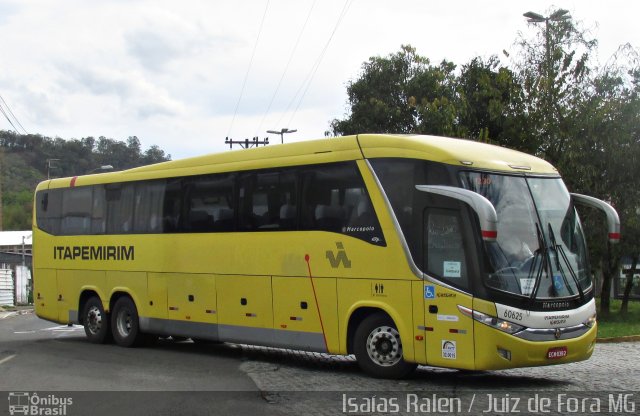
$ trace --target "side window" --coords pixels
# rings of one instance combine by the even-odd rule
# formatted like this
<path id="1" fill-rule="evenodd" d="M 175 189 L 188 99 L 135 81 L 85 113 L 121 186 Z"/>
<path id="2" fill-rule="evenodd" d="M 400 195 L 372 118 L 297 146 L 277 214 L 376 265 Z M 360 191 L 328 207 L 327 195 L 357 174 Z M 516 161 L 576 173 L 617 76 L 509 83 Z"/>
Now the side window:
<path id="1" fill-rule="evenodd" d="M 121 184 L 105 185 L 105 194 L 107 210 L 107 217 L 106 230 L 107 234 L 124 234 L 133 232 L 134 202 L 134 185 L 125 183 Z"/>
<path id="2" fill-rule="evenodd" d="M 425 226 L 426 268 L 427 272 L 456 287 L 469 288 L 467 261 L 463 238 L 462 224 L 459 212 L 455 210 L 439 209 L 425 209 Z"/>
<path id="3" fill-rule="evenodd" d="M 62 190 L 51 190 L 39 191 L 36 196 L 36 218 L 38 228 L 50 234 L 56 235 L 60 233 L 60 228 L 62 204 Z"/>
<path id="4" fill-rule="evenodd" d="M 168 179 L 165 188 L 162 212 L 162 229 L 164 233 L 175 233 L 181 231 L 182 209 L 182 183 L 181 179 Z"/>
<path id="5" fill-rule="evenodd" d="M 378 245 L 385 245 L 384 237 L 365 185 L 355 163 L 341 163 L 330 165 L 320 166 L 305 170 L 303 174 L 302 228 L 309 230 L 320 230 L 341 233 Z"/>
<path id="6" fill-rule="evenodd" d="M 95 185 L 93 188 L 93 201 L 92 205 L 91 228 L 91 234 L 104 234 L 106 231 L 106 201 L 105 190 L 104 186 L 100 185 Z"/>
<path id="7" fill-rule="evenodd" d="M 246 174 L 241 177 L 239 183 L 240 229 L 245 230 L 266 231 L 271 230 L 276 231 L 297 230 L 297 216 L 296 175 L 294 170 L 279 171 L 261 172 Z"/>
<path id="8" fill-rule="evenodd" d="M 162 212 L 164 203 L 165 187 L 165 180 L 155 181 L 141 182 L 136 184 L 134 210 L 135 216 L 133 230 L 138 233 L 157 233 L 162 232 Z"/>
<path id="9" fill-rule="evenodd" d="M 62 193 L 62 204 L 60 230 L 60 234 L 65 235 L 78 235 L 89 234 L 91 230 L 92 206 L 92 192 L 93 188 L 89 186 L 73 188 L 64 189 Z"/>
<path id="10" fill-rule="evenodd" d="M 186 232 L 209 232 L 234 231 L 234 174 L 216 174 L 185 179 L 186 205 L 186 216 L 184 227 Z"/>

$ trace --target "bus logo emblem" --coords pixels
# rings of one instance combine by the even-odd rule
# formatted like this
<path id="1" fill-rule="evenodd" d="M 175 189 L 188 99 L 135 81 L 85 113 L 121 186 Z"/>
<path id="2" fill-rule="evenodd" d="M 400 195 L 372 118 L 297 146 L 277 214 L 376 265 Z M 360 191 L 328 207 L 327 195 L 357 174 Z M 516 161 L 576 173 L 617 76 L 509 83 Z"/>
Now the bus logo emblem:
<path id="1" fill-rule="evenodd" d="M 341 263 L 345 268 L 351 268 L 351 262 L 347 256 L 344 246 L 342 242 L 336 242 L 336 246 L 338 250 L 337 254 L 330 250 L 326 250 L 326 257 L 329 261 L 332 268 L 339 268 Z"/>

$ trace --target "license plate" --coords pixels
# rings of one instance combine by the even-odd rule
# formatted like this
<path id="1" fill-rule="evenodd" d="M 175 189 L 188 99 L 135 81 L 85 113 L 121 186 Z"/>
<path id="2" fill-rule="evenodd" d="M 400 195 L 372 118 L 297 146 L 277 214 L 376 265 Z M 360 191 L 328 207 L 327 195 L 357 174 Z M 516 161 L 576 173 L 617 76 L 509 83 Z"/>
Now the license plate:
<path id="1" fill-rule="evenodd" d="M 560 347 L 550 348 L 547 352 L 547 359 L 558 359 L 566 357 L 568 353 L 567 346 L 564 346 Z"/>

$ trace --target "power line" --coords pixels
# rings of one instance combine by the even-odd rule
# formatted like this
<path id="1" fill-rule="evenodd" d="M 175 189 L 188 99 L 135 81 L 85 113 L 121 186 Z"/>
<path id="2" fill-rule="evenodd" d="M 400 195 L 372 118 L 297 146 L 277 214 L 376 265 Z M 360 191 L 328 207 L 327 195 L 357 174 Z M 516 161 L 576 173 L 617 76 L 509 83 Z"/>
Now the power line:
<path id="1" fill-rule="evenodd" d="M 286 64 L 284 70 L 274 91 L 267 108 L 259 125 L 256 134 L 256 136 L 261 129 L 267 116 L 268 115 L 274 100 L 280 88 L 283 81 L 297 50 L 300 41 L 308 23 L 313 10 L 317 0 L 314 0 L 309 9 L 308 13 L 304 23 L 299 33 L 293 48 Z"/>
<path id="2" fill-rule="evenodd" d="M 307 76 L 288 105 L 287 109 L 277 124 L 279 125 L 282 119 L 296 99 L 300 91 L 304 90 L 290 119 L 288 125 L 291 124 L 312 82 L 314 77 L 331 42 L 337 30 L 348 10 L 353 0 L 345 0 L 345 3 L 333 29 L 325 45 L 310 70 Z"/>
<path id="3" fill-rule="evenodd" d="M 13 119 L 22 129 L 25 134 L 29 134 L 27 132 L 14 114 L 9 106 L 1 95 L 0 94 L 0 99 Z M 18 131 L 13 123 L 12 123 L 7 114 L 3 109 L 2 111 L 2 106 L 0 106 L 0 109 L 5 116 L 9 122 L 14 128 L 15 129 L 17 133 Z"/>
<path id="4" fill-rule="evenodd" d="M 20 132 L 18 130 L 13 123 L 5 111 L 2 107 L 3 106 L 0 106 L 0 110 L 10 124 L 16 132 Z"/>
<path id="5" fill-rule="evenodd" d="M 260 25 L 258 34 L 255 42 L 250 60 L 243 82 L 240 95 L 236 104 L 233 117 L 231 122 L 227 136 L 230 135 L 234 124 L 237 113 L 246 85 L 247 80 L 251 69 L 257 48 L 261 35 L 262 30 L 269 6 L 270 0 L 267 0 L 266 6 L 264 11 Z"/>

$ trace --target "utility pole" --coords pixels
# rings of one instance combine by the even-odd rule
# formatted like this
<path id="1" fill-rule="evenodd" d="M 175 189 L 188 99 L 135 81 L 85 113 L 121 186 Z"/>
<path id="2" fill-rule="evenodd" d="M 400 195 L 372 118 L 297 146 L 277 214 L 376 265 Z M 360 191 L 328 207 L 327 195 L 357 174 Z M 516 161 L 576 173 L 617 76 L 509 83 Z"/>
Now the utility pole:
<path id="1" fill-rule="evenodd" d="M 253 147 L 258 147 L 261 145 L 265 146 L 269 144 L 269 139 L 267 138 L 261 140 L 256 136 L 251 139 L 237 140 L 233 140 L 226 137 L 224 143 L 229 145 L 230 149 L 232 149 L 233 145 L 236 144 L 240 145 L 242 149 L 247 149 Z"/>
<path id="2" fill-rule="evenodd" d="M 51 170 L 59 167 L 55 166 L 55 163 L 51 163 L 60 161 L 60 159 L 56 159 L 50 158 L 51 159 L 46 159 L 47 179 L 51 179 Z"/>
<path id="3" fill-rule="evenodd" d="M 268 130 L 267 133 L 273 134 L 277 134 L 281 136 L 281 144 L 283 144 L 283 138 L 284 134 L 291 133 L 293 133 L 297 131 L 297 129 L 295 129 L 291 130 L 287 128 L 283 128 L 279 131 L 273 130 Z"/>

